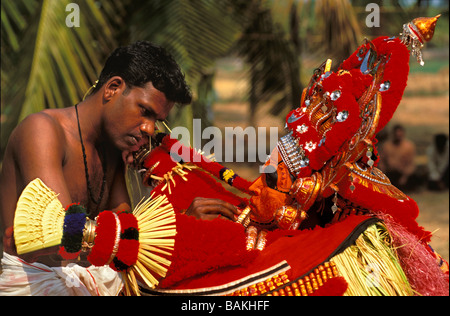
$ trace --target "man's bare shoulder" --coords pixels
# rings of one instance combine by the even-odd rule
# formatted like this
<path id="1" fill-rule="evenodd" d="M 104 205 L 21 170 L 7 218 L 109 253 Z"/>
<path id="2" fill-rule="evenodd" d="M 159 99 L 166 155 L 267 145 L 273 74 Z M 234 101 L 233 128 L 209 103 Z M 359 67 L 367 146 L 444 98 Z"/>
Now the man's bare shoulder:
<path id="1" fill-rule="evenodd" d="M 51 112 L 45 110 L 40 112 L 35 113 L 28 116 L 17 126 L 17 129 L 28 130 L 26 129 L 48 128 L 56 128 L 60 125 L 59 121 L 55 115 Z"/>
<path id="2" fill-rule="evenodd" d="M 382 148 L 384 152 L 392 150 L 396 147 L 395 146 L 391 140 L 389 140 L 387 141 L 382 144 Z"/>
<path id="3" fill-rule="evenodd" d="M 54 134 L 57 136 L 62 136 L 63 132 L 62 123 L 59 117 L 51 112 L 47 111 L 42 111 L 30 115 L 25 118 L 17 127 L 15 131 L 16 134 L 22 136 L 34 136 L 30 134 L 34 134 L 36 136 L 42 136 L 43 133 L 49 133 Z"/>
<path id="4" fill-rule="evenodd" d="M 65 144 L 65 135 L 61 121 L 58 118 L 58 116 L 52 115 L 52 112 L 44 111 L 32 114 L 25 118 L 15 129 L 11 135 L 10 142 L 15 151 L 20 151 L 27 148 L 37 148 L 41 145 L 44 149 L 49 145 L 58 145 L 58 147 Z"/>
<path id="5" fill-rule="evenodd" d="M 405 149 L 406 148 L 409 150 L 414 150 L 416 147 L 415 143 L 412 141 L 408 139 L 406 139 L 402 142 L 404 142 Z"/>

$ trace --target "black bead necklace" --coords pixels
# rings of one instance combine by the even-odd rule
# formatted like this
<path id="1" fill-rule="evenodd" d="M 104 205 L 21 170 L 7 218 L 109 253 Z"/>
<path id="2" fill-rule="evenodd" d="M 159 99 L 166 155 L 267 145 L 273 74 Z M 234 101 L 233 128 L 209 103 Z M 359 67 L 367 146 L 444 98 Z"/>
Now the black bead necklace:
<path id="1" fill-rule="evenodd" d="M 97 214 L 101 202 L 103 198 L 105 188 L 106 180 L 106 172 L 107 168 L 105 150 L 102 145 L 102 153 L 103 159 L 102 164 L 103 174 L 103 178 L 100 193 L 98 199 L 95 199 L 92 192 L 91 184 L 90 184 L 88 168 L 87 163 L 85 149 L 83 141 L 82 136 L 79 118 L 77 106 L 79 104 L 76 104 L 75 107 L 76 114 L 78 126 L 79 135 L 81 144 L 82 151 L 85 170 L 85 174 L 88 192 L 90 200 L 95 204 L 96 204 L 95 215 Z"/>

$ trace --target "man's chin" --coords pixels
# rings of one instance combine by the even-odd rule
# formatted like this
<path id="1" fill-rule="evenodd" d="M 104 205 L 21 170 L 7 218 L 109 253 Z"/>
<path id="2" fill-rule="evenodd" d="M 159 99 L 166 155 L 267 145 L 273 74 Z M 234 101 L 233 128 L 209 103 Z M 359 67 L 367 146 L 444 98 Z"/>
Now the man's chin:
<path id="1" fill-rule="evenodd" d="M 133 162 L 134 161 L 133 154 L 131 151 L 123 151 L 122 154 L 122 158 L 125 165 L 131 165 Z"/>

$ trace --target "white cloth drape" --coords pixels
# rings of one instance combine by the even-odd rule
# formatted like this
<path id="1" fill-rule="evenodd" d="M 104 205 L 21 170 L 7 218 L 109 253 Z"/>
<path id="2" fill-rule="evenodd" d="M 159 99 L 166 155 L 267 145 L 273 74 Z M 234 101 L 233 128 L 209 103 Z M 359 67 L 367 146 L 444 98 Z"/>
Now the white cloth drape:
<path id="1" fill-rule="evenodd" d="M 116 272 L 107 266 L 99 267 L 92 266 L 85 268 L 75 264 L 70 264 L 65 267 L 49 267 L 46 265 L 38 263 L 28 263 L 17 257 L 8 254 L 4 252 L 1 262 L 2 266 L 2 273 L 0 276 L 0 296 L 6 296 L 8 295 L 19 296 L 110 296 L 117 295 L 123 287 L 123 283 L 120 274 Z"/>

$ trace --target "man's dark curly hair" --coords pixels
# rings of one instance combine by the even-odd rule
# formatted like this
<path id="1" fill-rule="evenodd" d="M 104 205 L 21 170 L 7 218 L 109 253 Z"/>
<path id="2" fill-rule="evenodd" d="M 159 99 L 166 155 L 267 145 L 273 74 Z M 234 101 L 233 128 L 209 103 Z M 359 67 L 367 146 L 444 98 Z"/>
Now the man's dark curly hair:
<path id="1" fill-rule="evenodd" d="M 138 41 L 129 45 L 115 49 L 108 58 L 100 75 L 98 82 L 92 92 L 94 95 L 112 76 L 119 76 L 125 81 L 127 88 L 142 87 L 150 81 L 155 88 L 164 93 L 167 99 L 173 102 L 184 104 L 189 104 L 193 98 L 189 86 L 186 84 L 184 75 L 179 66 L 171 55 L 163 48 L 146 41 Z"/>

